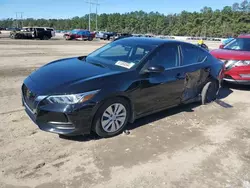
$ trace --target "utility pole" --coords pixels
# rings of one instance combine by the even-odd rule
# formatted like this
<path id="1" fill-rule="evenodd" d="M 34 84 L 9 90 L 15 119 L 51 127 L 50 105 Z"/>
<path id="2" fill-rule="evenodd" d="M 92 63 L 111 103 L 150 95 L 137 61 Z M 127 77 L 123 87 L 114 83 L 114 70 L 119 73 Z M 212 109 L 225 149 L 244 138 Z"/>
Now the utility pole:
<path id="1" fill-rule="evenodd" d="M 98 12 L 97 8 L 98 4 L 98 0 L 96 0 L 96 33 L 98 30 Z"/>
<path id="2" fill-rule="evenodd" d="M 89 0 L 89 31 L 91 31 L 91 0 Z"/>
<path id="3" fill-rule="evenodd" d="M 18 20 L 17 11 L 16 14 L 16 28 L 18 28 Z"/>
<path id="4" fill-rule="evenodd" d="M 89 4 L 89 32 L 91 29 L 91 7 L 92 5 L 96 5 L 96 31 L 97 29 L 97 7 L 99 4 L 98 5 L 98 0 L 95 1 L 97 2 L 92 2 L 92 0 L 89 0 L 85 2 Z"/>
<path id="5" fill-rule="evenodd" d="M 23 12 L 16 12 L 16 28 L 18 28 L 19 24 L 18 22 L 19 22 L 19 20 L 21 19 L 21 29 L 23 27 Z M 19 17 L 19 15 L 21 16 Z M 19 18 L 21 18 L 19 19 Z"/>
<path id="6" fill-rule="evenodd" d="M 21 14 L 21 29 L 23 26 L 23 12 L 19 13 Z"/>

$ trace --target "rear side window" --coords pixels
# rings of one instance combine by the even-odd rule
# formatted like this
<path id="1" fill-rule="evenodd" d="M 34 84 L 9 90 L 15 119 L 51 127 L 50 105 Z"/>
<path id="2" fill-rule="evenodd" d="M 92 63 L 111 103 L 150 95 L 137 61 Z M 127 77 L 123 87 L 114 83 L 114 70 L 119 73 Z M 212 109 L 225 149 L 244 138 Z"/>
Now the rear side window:
<path id="1" fill-rule="evenodd" d="M 44 28 L 36 28 L 37 31 L 44 31 Z"/>
<path id="2" fill-rule="evenodd" d="M 190 65 L 204 62 L 207 58 L 208 55 L 207 52 L 201 49 L 200 48 L 190 44 L 182 44 L 182 48 L 183 60 L 182 65 Z"/>
<path id="3" fill-rule="evenodd" d="M 160 48 L 153 57 L 151 62 L 152 62 L 153 65 L 160 65 L 164 67 L 165 69 L 177 67 L 179 63 L 179 57 L 178 46 L 174 44 L 167 44 Z"/>

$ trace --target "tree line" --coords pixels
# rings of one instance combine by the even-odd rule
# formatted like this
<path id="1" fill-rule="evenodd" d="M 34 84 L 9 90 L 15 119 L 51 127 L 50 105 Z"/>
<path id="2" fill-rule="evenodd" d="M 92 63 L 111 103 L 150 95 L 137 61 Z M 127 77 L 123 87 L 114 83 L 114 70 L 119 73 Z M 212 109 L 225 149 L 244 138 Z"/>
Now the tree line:
<path id="1" fill-rule="evenodd" d="M 186 36 L 195 36 L 218 37 L 225 37 L 237 35 L 243 33 L 250 33 L 250 1 L 245 0 L 241 3 L 235 3 L 231 6 L 227 6 L 220 10 L 214 10 L 209 7 L 205 7 L 199 12 L 191 12 L 183 11 L 178 14 L 171 14 L 165 15 L 158 12 L 151 12 L 137 11 L 123 14 L 117 13 L 108 14 L 104 13 L 97 16 L 98 22 L 98 30 L 132 33 L 141 33 L 143 34 L 147 33 L 167 35 Z M 58 30 L 70 30 L 76 28 L 88 28 L 88 22 L 89 14 L 82 17 L 74 17 L 70 19 L 38 19 L 28 18 L 21 21 L 13 19 L 8 19 L 0 20 L 0 26 L 5 28 L 19 26 L 22 24 L 24 26 L 35 26 L 52 27 Z M 95 14 L 91 14 L 91 29 L 95 31 Z"/>

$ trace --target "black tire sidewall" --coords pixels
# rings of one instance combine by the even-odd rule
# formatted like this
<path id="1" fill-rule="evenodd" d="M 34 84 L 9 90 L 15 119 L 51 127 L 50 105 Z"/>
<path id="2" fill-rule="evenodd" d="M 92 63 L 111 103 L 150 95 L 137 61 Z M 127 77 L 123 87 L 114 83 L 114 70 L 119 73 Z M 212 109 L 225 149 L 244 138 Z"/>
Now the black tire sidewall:
<path id="1" fill-rule="evenodd" d="M 115 136 L 119 134 L 123 131 L 127 124 L 131 113 L 130 111 L 130 107 L 128 101 L 122 98 L 116 98 L 112 99 L 109 99 L 103 103 L 99 109 L 97 111 L 94 118 L 93 125 L 93 129 L 96 134 L 101 137 L 106 138 Z M 125 107 L 127 112 L 127 116 L 125 121 L 123 125 L 120 129 L 115 132 L 111 133 L 107 132 L 102 128 L 101 121 L 102 116 L 105 110 L 114 103 L 120 103 Z"/>
<path id="2" fill-rule="evenodd" d="M 203 87 L 201 95 L 202 97 L 202 104 L 204 105 L 211 102 L 216 99 L 216 95 L 219 88 L 219 86 L 216 81 L 213 80 L 211 81 L 212 80 L 208 81 L 204 87 Z M 213 92 L 214 92 L 214 96 L 212 98 L 214 99 L 209 100 L 208 97 L 208 93 L 209 95 L 208 91 L 211 89 L 213 89 L 212 93 Z"/>
<path id="3" fill-rule="evenodd" d="M 49 37 L 45 35 L 44 35 L 42 39 L 43 40 L 49 40 Z"/>

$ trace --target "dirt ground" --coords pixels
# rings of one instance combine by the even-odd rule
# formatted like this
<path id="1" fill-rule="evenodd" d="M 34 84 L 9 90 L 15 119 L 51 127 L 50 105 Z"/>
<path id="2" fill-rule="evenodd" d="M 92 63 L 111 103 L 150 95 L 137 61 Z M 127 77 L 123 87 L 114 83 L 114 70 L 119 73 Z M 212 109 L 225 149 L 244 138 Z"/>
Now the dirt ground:
<path id="1" fill-rule="evenodd" d="M 128 126 L 130 132 L 129 136 L 124 134 L 108 139 L 99 139 L 95 136 L 80 136 L 69 139 L 61 138 L 57 135 L 41 131 L 37 127 L 26 115 L 21 104 L 20 88 L 24 78 L 37 68 L 53 60 L 65 57 L 77 56 L 87 54 L 105 43 L 96 41 L 88 42 L 82 42 L 55 40 L 46 41 L 32 40 L 13 40 L 0 38 L 0 149 L 0 188 L 188 188 L 219 188 L 223 187 L 230 188 L 240 187 L 245 188 L 250 188 L 250 93 L 250 88 L 231 86 L 222 89 L 219 96 L 220 100 L 205 106 L 195 104 L 172 109 L 143 118 Z M 211 48 L 218 48 L 219 43 L 208 43 Z"/>

